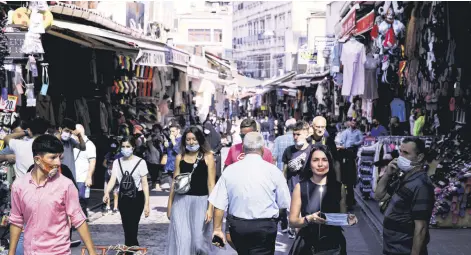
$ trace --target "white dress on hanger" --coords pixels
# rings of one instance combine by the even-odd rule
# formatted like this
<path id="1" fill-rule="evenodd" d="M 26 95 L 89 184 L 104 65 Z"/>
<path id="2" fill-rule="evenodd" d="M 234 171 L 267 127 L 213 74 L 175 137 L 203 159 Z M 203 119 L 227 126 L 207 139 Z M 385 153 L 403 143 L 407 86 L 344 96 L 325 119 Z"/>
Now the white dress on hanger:
<path id="1" fill-rule="evenodd" d="M 363 95 L 364 91 L 365 81 L 365 67 L 364 65 L 366 61 L 365 46 L 359 42 L 353 39 L 351 39 L 343 45 L 342 49 L 341 60 L 343 67 L 343 77 L 342 96 L 350 96 Z"/>

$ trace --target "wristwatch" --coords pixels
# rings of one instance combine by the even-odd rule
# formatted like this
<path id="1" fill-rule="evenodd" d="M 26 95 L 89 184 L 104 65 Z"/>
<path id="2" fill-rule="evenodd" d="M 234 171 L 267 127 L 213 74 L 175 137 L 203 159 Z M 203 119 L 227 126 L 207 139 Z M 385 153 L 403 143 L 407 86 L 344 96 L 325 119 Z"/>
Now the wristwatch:
<path id="1" fill-rule="evenodd" d="M 29 132 L 27 130 L 23 130 L 25 136 L 29 136 Z"/>

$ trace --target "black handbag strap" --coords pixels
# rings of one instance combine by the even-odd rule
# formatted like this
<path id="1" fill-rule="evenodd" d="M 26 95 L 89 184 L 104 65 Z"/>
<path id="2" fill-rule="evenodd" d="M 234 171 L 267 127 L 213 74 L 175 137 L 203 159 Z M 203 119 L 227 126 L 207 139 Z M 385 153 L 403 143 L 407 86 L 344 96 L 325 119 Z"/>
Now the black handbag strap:
<path id="1" fill-rule="evenodd" d="M 193 168 L 191 174 L 190 172 L 190 176 L 191 176 L 197 167 L 200 161 L 203 157 L 202 153 L 200 153 L 202 152 L 198 153 L 195 163 L 193 164 Z"/>

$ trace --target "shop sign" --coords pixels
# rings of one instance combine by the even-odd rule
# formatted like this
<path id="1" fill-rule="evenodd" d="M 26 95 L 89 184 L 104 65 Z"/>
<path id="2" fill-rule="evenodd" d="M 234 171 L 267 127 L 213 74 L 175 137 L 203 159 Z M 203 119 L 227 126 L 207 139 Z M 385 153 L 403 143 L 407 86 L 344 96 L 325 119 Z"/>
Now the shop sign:
<path id="1" fill-rule="evenodd" d="M 351 32 L 355 27 L 356 12 L 356 8 L 352 8 L 349 12 L 344 18 L 341 22 L 341 33 L 339 37 L 342 37 L 347 34 Z"/>
<path id="2" fill-rule="evenodd" d="M 357 21 L 356 25 L 356 29 L 355 33 L 357 34 L 361 34 L 366 32 L 370 30 L 373 27 L 375 19 L 374 11 L 371 11 L 371 12 Z"/>
<path id="3" fill-rule="evenodd" d="M 170 49 L 170 58 L 169 62 L 176 64 L 187 66 L 190 61 L 190 57 L 188 54 L 172 49 Z"/>
<path id="4" fill-rule="evenodd" d="M 5 58 L 8 59 L 27 59 L 28 57 L 21 50 L 25 40 L 25 32 L 13 32 L 11 33 L 5 33 L 6 37 L 8 38 L 7 43 L 9 54 L 10 55 Z"/>
<path id="5" fill-rule="evenodd" d="M 138 65 L 148 66 L 155 67 L 162 66 L 166 66 L 166 61 L 165 53 L 160 51 L 156 51 L 146 50 L 140 49 L 140 50 L 137 57 L 136 58 L 135 64 Z"/>
<path id="6" fill-rule="evenodd" d="M 13 95 L 8 95 L 7 100 L 0 99 L 0 110 L 8 111 L 11 112 L 15 112 L 17 103 L 18 97 Z"/>

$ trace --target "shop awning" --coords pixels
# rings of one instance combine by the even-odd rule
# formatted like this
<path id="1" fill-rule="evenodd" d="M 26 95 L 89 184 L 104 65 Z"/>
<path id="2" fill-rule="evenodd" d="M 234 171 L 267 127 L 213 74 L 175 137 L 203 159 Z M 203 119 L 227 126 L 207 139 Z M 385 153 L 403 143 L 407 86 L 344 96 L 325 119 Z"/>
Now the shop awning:
<path id="1" fill-rule="evenodd" d="M 234 83 L 241 87 L 255 87 L 261 85 L 263 81 L 255 79 L 250 78 L 239 74 L 235 74 L 234 77 Z"/>
<path id="2" fill-rule="evenodd" d="M 230 64 L 227 63 L 217 57 L 207 53 L 205 55 L 208 59 L 213 61 L 217 63 L 217 64 L 226 68 L 230 70 L 232 69 L 230 65 Z"/>
<path id="3" fill-rule="evenodd" d="M 186 67 L 178 65 L 171 65 L 172 67 L 179 70 L 180 71 L 185 72 L 183 73 L 188 73 L 188 67 Z"/>
<path id="4" fill-rule="evenodd" d="M 329 75 L 330 73 L 330 69 L 327 69 L 322 72 L 316 73 L 309 73 L 299 74 L 294 77 L 295 80 L 314 79 L 315 78 L 323 78 Z"/>
<path id="5" fill-rule="evenodd" d="M 226 80 L 219 78 L 219 72 L 208 67 L 205 67 L 190 63 L 188 67 L 188 76 L 192 78 L 201 79 L 206 79 L 218 84 L 226 86 L 233 84 L 234 83 L 230 80 Z"/>
<path id="6" fill-rule="evenodd" d="M 123 42 L 129 47 L 141 48 L 151 50 L 165 52 L 169 51 L 160 43 L 153 43 L 139 39 L 134 38 L 128 35 L 118 33 L 118 32 L 111 31 L 91 26 L 65 21 L 57 20 L 53 20 L 53 27 L 61 29 L 66 29 L 76 33 L 81 33 L 91 37 L 98 40 L 108 43 L 113 42 L 108 39 L 119 41 Z M 117 41 L 113 43 L 118 43 Z"/>
<path id="7" fill-rule="evenodd" d="M 277 84 L 278 83 L 286 81 L 292 78 L 296 75 L 296 72 L 292 71 L 282 76 L 278 77 L 275 78 L 267 81 L 265 81 L 261 84 L 263 87 Z"/>

